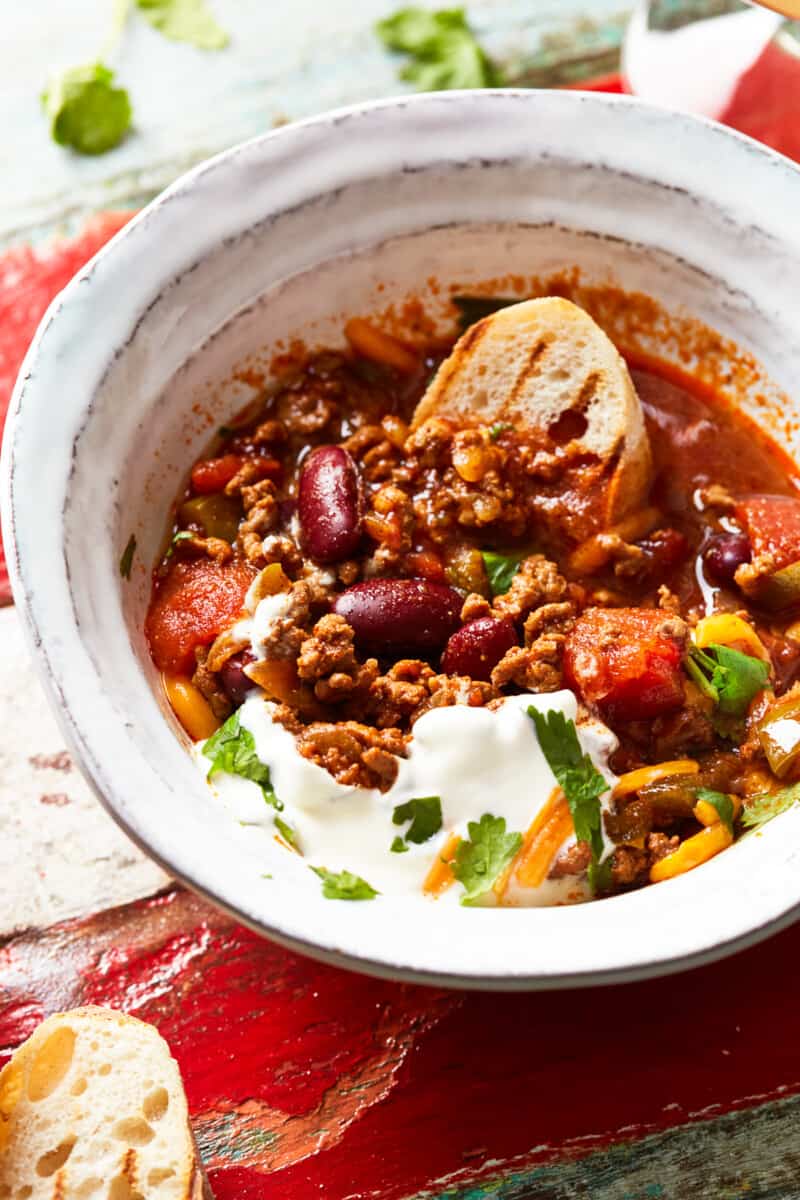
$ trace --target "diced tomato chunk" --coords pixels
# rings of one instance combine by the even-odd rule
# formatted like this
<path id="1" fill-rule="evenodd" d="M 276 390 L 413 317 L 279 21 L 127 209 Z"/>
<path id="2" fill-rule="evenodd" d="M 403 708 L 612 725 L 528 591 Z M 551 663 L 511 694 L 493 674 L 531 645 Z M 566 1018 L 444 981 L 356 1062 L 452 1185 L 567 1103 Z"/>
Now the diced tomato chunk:
<path id="1" fill-rule="evenodd" d="M 578 619 L 566 639 L 564 654 L 564 670 L 566 681 L 586 703 L 597 706 L 610 721 L 651 719 L 673 711 L 683 704 L 684 692 L 681 665 L 683 647 L 681 639 L 669 630 L 669 614 L 653 609 L 609 609 L 593 608 L 585 611 Z"/>
<path id="2" fill-rule="evenodd" d="M 749 537 L 754 559 L 763 554 L 769 554 L 775 562 L 769 570 L 776 571 L 800 560 L 800 499 L 789 496 L 756 495 L 740 502 L 736 509 L 736 515 Z"/>
<path id="3" fill-rule="evenodd" d="M 242 467 L 244 460 L 241 456 L 234 454 L 227 454 L 217 458 L 200 460 L 193 467 L 191 473 L 191 483 L 193 491 L 198 494 L 211 494 L 223 491 L 226 486 Z"/>
<path id="4" fill-rule="evenodd" d="M 207 645 L 236 618 L 243 606 L 246 594 L 256 572 L 248 564 L 236 561 L 220 564 L 204 559 L 176 561 L 167 577 L 158 586 L 148 613 L 145 630 L 154 662 L 160 670 L 176 673 L 191 673 L 195 663 L 194 651 L 197 647 Z"/>

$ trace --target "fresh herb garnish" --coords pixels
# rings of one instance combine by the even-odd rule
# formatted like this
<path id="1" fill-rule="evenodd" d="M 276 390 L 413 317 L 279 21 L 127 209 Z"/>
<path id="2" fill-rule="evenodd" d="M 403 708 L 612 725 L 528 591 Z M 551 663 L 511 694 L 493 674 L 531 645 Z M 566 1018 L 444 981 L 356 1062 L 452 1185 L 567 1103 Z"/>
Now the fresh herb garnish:
<path id="1" fill-rule="evenodd" d="M 99 62 L 66 70 L 51 78 L 49 85 L 41 97 L 42 105 L 50 123 L 51 136 L 58 144 L 70 147 L 79 153 L 87 155 L 101 154 L 117 146 L 131 126 L 132 110 L 126 89 L 113 86 L 114 72 Z"/>
<path id="2" fill-rule="evenodd" d="M 761 826 L 792 807 L 800 801 L 800 782 L 771 793 L 759 794 L 748 799 L 744 805 L 741 817 L 741 824 L 744 828 L 753 829 Z"/>
<path id="3" fill-rule="evenodd" d="M 730 717 L 739 717 L 744 714 L 753 698 L 768 685 L 769 666 L 761 660 L 724 645 L 714 643 L 702 649 L 692 646 L 685 661 L 686 671 L 702 692 L 715 703 L 721 714 Z"/>
<path id="4" fill-rule="evenodd" d="M 609 788 L 608 782 L 596 768 L 589 755 L 581 750 L 574 722 L 555 709 L 543 714 L 531 705 L 527 711 L 534 723 L 541 750 L 566 798 L 572 818 L 577 840 L 587 842 L 591 850 L 592 860 L 589 870 L 590 883 L 595 891 L 606 887 L 607 871 L 601 861 L 604 849 L 600 798 Z"/>
<path id="5" fill-rule="evenodd" d="M 394 808 L 393 813 L 393 825 L 400 825 L 407 821 L 411 823 L 405 834 L 405 841 L 417 844 L 423 844 L 442 828 L 442 810 L 440 796 L 430 796 L 431 797 L 414 798 Z"/>
<path id="6" fill-rule="evenodd" d="M 522 837 L 520 833 L 506 832 L 506 820 L 484 812 L 479 822 L 468 822 L 468 840 L 463 840 L 459 843 L 452 869 L 455 877 L 466 889 L 460 903 L 470 906 L 489 891 L 522 846 Z"/>
<path id="7" fill-rule="evenodd" d="M 496 297 L 485 297 L 461 295 L 451 297 L 451 301 L 458 311 L 458 325 L 461 333 L 480 320 L 503 308 L 511 306 L 521 302 L 522 298 Z"/>
<path id="8" fill-rule="evenodd" d="M 214 50 L 224 48 L 230 40 L 226 31 L 219 26 L 205 0 L 135 0 L 136 6 L 146 20 L 160 33 L 169 39 L 189 43 L 197 48 Z"/>
<path id="9" fill-rule="evenodd" d="M 407 852 L 409 848 L 406 842 L 402 837 L 398 835 L 393 840 L 390 847 L 390 852 L 395 853 L 402 853 Z"/>
<path id="10" fill-rule="evenodd" d="M 701 787 L 696 790 L 696 800 L 702 800 L 711 805 L 717 812 L 721 822 L 733 833 L 734 809 L 733 801 L 729 795 L 710 789 Z"/>
<path id="11" fill-rule="evenodd" d="M 411 61 L 399 71 L 400 78 L 415 84 L 420 91 L 495 87 L 501 84 L 501 75 L 482 49 L 468 23 L 463 9 L 459 8 L 432 11 L 418 7 L 407 7 L 378 22 L 375 31 L 389 49 L 411 55 Z"/>
<path id="12" fill-rule="evenodd" d="M 524 551 L 507 554 L 491 551 L 481 551 L 484 564 L 493 597 L 507 592 L 513 578 L 517 572 L 521 563 L 528 554 Z"/>
<path id="13" fill-rule="evenodd" d="M 179 530 L 173 535 L 166 553 L 165 557 L 169 558 L 173 555 L 175 547 L 178 543 L 185 540 L 189 540 L 196 536 L 195 534 L 188 530 Z"/>
<path id="14" fill-rule="evenodd" d="M 504 432 L 514 427 L 510 423 L 502 422 L 496 422 L 490 426 L 488 431 L 490 439 L 495 443 Z"/>
<path id="15" fill-rule="evenodd" d="M 357 901 L 364 900 L 370 900 L 379 894 L 373 887 L 362 878 L 346 870 L 337 873 L 331 872 L 323 867 L 310 867 L 322 881 L 322 895 L 328 899 Z"/>
<path id="16" fill-rule="evenodd" d="M 280 834 L 288 844 L 294 848 L 297 848 L 297 836 L 296 832 L 289 824 L 276 814 L 274 818 L 274 823 Z"/>
<path id="17" fill-rule="evenodd" d="M 209 780 L 219 771 L 241 776 L 257 784 L 262 790 L 265 801 L 281 812 L 284 804 L 277 798 L 272 787 L 269 767 L 260 761 L 256 754 L 254 736 L 242 726 L 238 710 L 203 744 L 202 752 L 211 764 L 208 773 Z"/>
<path id="18" fill-rule="evenodd" d="M 129 539 L 119 561 L 119 570 L 121 577 L 130 580 L 133 559 L 137 544 L 136 536 L 132 534 Z"/>

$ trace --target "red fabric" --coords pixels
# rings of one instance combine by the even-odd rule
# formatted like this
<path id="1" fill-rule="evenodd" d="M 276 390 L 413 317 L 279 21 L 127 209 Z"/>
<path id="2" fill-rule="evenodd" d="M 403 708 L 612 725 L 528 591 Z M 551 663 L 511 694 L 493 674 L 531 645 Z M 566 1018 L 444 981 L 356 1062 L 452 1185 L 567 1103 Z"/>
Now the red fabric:
<path id="1" fill-rule="evenodd" d="M 71 241 L 59 241 L 41 252 L 28 246 L 15 247 L 0 256 L 0 430 L 2 428 L 16 377 L 33 335 L 50 302 L 75 274 L 134 214 L 128 212 L 102 214 L 92 219 L 80 236 Z M 11 597 L 4 551 L 0 543 L 0 604 L 11 603 Z"/>

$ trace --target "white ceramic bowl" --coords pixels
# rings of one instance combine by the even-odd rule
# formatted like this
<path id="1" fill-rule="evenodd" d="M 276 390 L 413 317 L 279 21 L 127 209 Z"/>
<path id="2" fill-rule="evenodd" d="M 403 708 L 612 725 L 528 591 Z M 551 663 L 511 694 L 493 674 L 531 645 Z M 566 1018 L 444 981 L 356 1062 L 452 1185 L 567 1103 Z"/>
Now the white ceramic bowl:
<path id="1" fill-rule="evenodd" d="M 690 311 L 753 352 L 777 388 L 800 388 L 800 170 L 731 131 L 621 98 L 576 93 L 482 92 L 406 98 L 327 114 L 243 145 L 190 172 L 138 216 L 55 300 L 42 324 L 19 377 L 4 447 L 4 519 L 16 600 L 66 737 L 105 805 L 130 836 L 169 870 L 261 932 L 319 957 L 380 974 L 485 988 L 538 988 L 639 977 L 699 963 L 756 940 L 794 917 L 800 900 L 800 810 L 790 812 L 699 870 L 676 880 L 601 903 L 552 910 L 474 910 L 410 898 L 351 904 L 325 901 L 310 873 L 279 866 L 269 881 L 246 836 L 212 798 L 182 745 L 158 691 L 141 630 L 153 563 L 163 538 L 169 505 L 215 424 L 228 418 L 251 393 L 231 372 L 250 353 L 298 333 L 314 339 L 339 338 L 343 316 L 380 307 L 435 277 L 465 285 L 515 271 L 546 272 L 578 262 L 589 278 L 615 277 L 625 288 L 650 292 L 671 312 Z M 130 583 L 119 577 L 119 556 L 132 532 L 138 541 Z M 752 388 L 745 402 L 757 413 L 766 411 Z"/>

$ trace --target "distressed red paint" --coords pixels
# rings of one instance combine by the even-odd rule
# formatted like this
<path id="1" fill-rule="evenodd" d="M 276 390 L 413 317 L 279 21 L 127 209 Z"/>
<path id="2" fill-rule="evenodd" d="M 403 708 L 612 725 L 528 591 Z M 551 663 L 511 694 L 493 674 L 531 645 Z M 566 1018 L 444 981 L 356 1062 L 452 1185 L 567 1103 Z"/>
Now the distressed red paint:
<path id="1" fill-rule="evenodd" d="M 789 997 L 800 989 L 800 929 L 787 931 L 764 945 L 720 964 L 661 981 L 568 993 L 510 996 L 453 993 L 368 979 L 314 963 L 264 941 L 188 894 L 176 891 L 157 899 L 12 940 L 0 954 L 0 1045 L 11 1049 L 48 1011 L 80 1003 L 108 1003 L 154 1022 L 169 1041 L 184 1073 L 194 1124 L 219 1200 L 323 1195 L 329 1200 L 379 1193 L 383 1200 L 400 1200 L 454 1173 L 473 1180 L 491 1159 L 507 1170 L 569 1158 L 599 1147 L 800 1092 L 800 1013 L 782 1006 L 780 1038 L 764 1015 L 772 1009 L 775 980 Z"/>
<path id="2" fill-rule="evenodd" d="M 16 377 L 34 333 L 50 302 L 75 274 L 133 215 L 128 213 L 106 213 L 93 218 L 79 237 L 71 241 L 60 241 L 42 250 L 35 250 L 29 246 L 14 247 L 0 256 L 0 433 L 3 426 L 8 405 Z M 0 542 L 0 604 L 9 603 L 11 598 L 4 553 Z"/>

